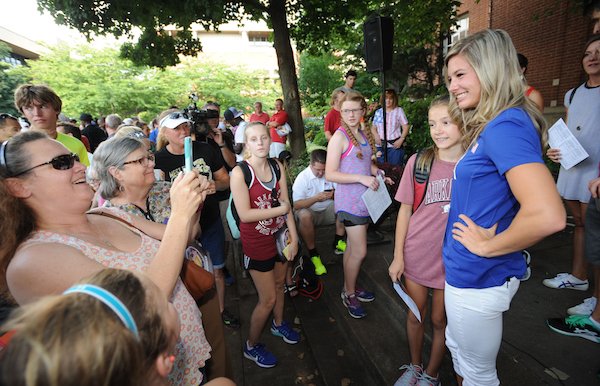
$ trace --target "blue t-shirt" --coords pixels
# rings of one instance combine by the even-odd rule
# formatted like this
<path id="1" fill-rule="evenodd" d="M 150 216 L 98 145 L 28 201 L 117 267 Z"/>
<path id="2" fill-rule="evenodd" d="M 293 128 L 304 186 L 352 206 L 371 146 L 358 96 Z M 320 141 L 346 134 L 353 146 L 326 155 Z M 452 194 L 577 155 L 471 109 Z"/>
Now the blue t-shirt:
<path id="1" fill-rule="evenodd" d="M 530 118 L 524 110 L 519 108 L 510 108 L 501 113 L 487 125 L 475 143 L 468 150 L 456 166 L 452 186 L 451 203 L 443 249 L 443 257 L 448 284 L 460 288 L 487 288 L 501 285 L 509 278 L 522 276 L 526 268 L 524 260 L 520 251 L 490 258 L 480 257 L 470 252 L 459 242 L 452 238 L 452 224 L 460 220 L 458 214 L 465 214 L 479 226 L 489 228 L 498 223 L 497 234 L 509 227 L 520 207 L 510 189 L 505 173 L 512 168 L 523 164 L 534 163 L 543 163 L 540 139 Z"/>

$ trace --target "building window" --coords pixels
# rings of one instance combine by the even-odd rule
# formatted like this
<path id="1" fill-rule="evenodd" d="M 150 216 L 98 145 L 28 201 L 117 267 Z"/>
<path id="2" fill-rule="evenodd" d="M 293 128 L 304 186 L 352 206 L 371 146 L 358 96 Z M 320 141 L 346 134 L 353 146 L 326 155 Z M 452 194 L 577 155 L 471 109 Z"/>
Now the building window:
<path id="1" fill-rule="evenodd" d="M 466 37 L 468 35 L 469 25 L 469 18 L 468 14 L 464 14 L 458 18 L 457 23 L 451 28 L 447 37 L 444 42 L 444 55 L 446 55 L 448 51 L 452 46 L 455 43 L 462 38 Z"/>
<path id="2" fill-rule="evenodd" d="M 247 35 L 248 35 L 248 39 L 250 44 L 253 45 L 270 45 L 269 37 L 270 33 L 269 32 L 255 31 L 249 31 Z"/>

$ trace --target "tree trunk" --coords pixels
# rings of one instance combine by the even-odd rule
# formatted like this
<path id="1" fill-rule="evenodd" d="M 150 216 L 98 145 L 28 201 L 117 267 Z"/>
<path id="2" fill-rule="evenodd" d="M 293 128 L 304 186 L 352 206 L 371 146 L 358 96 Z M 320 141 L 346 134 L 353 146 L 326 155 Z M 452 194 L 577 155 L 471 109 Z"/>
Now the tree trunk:
<path id="1" fill-rule="evenodd" d="M 297 157 L 305 151 L 306 147 L 304 135 L 304 126 L 302 118 L 294 56 L 291 45 L 285 7 L 285 0 L 271 0 L 268 9 L 274 33 L 274 45 L 277 57 L 280 77 L 283 91 L 284 106 L 289 116 L 289 123 L 293 130 L 289 135 L 291 149 L 294 157 Z"/>

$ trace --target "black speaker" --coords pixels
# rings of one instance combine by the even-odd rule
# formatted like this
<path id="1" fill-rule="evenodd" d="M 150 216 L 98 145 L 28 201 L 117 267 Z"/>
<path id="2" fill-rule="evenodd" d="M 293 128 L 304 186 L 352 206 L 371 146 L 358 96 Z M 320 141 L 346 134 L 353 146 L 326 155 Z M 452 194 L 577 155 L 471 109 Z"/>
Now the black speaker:
<path id="1" fill-rule="evenodd" d="M 363 26 L 364 36 L 365 58 L 368 72 L 384 71 L 390 69 L 392 64 L 393 48 L 393 38 L 394 30 L 392 18 L 388 17 L 376 16 L 368 19 Z"/>

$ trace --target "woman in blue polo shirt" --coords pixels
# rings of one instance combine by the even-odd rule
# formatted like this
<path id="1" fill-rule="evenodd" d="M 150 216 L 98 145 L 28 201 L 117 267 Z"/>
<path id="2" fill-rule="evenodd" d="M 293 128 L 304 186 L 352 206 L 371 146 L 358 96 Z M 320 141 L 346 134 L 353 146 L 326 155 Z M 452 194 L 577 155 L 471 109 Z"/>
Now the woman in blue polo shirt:
<path id="1" fill-rule="evenodd" d="M 445 303 L 448 320 L 446 332 L 446 343 L 452 354 L 455 370 L 463 385 L 497 385 L 496 360 L 502 337 L 502 314 L 509 309 L 510 303 L 519 286 L 519 277 L 524 274 L 526 268 L 521 251 L 548 235 L 565 228 L 566 215 L 552 177 L 542 159 L 542 149 L 546 146 L 547 128 L 539 111 L 525 96 L 518 66 L 517 53 L 506 31 L 488 29 L 462 39 L 453 46 L 445 60 L 446 81 L 451 97 L 450 109 L 452 117 L 465 127 L 468 149 L 455 168 L 450 210 L 443 249 L 443 256 L 446 273 Z"/>

